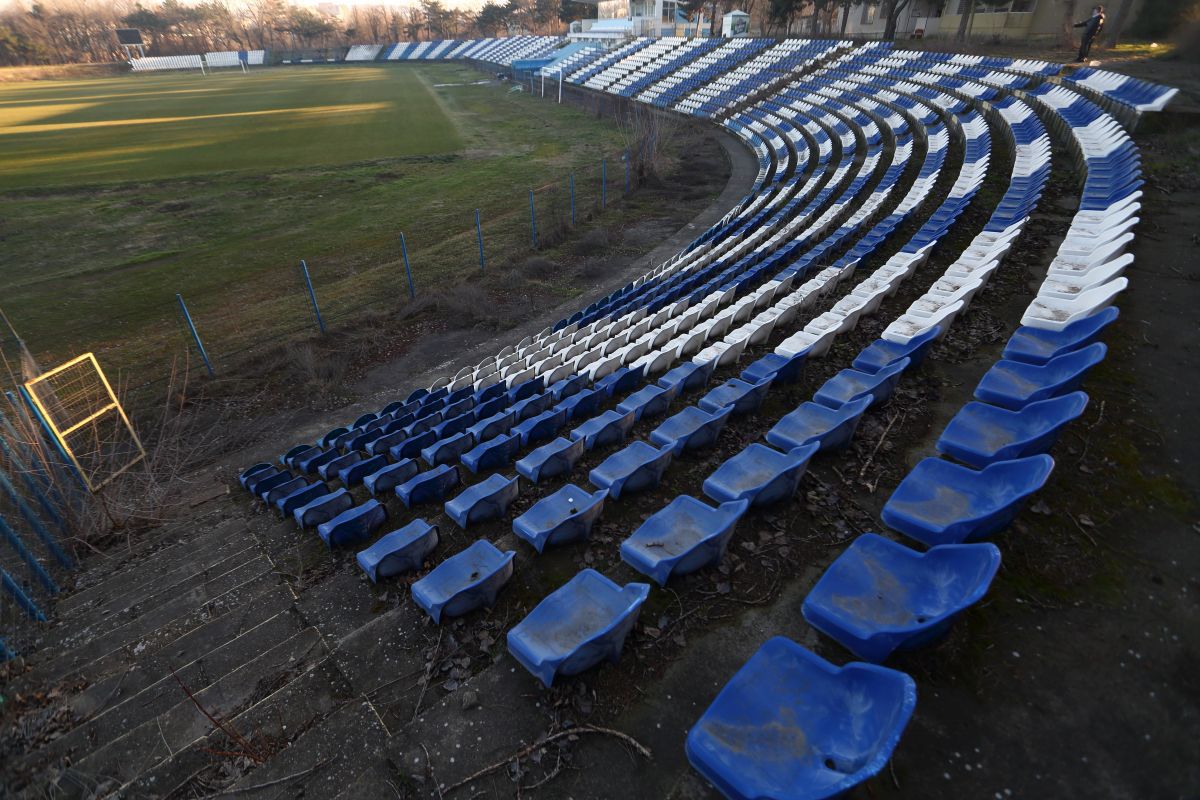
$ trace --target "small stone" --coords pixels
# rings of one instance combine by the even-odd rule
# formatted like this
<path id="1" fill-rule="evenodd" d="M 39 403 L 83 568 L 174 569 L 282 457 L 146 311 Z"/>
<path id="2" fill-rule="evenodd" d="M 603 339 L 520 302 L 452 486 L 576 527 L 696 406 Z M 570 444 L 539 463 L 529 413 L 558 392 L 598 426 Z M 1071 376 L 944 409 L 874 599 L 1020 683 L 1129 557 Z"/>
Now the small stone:
<path id="1" fill-rule="evenodd" d="M 462 709 L 467 710 L 476 707 L 479 703 L 478 695 L 476 691 L 468 689 L 463 692 L 461 701 Z"/>

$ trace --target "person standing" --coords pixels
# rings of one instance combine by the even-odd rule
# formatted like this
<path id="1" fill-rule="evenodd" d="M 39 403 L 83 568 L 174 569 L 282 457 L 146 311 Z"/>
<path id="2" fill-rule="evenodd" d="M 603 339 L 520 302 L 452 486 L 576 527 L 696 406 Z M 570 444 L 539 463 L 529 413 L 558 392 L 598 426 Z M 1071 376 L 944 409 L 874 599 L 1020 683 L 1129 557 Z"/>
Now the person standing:
<path id="1" fill-rule="evenodd" d="M 1092 15 L 1087 19 L 1074 25 L 1077 28 L 1084 28 L 1077 60 L 1079 62 L 1084 62 L 1088 55 L 1093 42 L 1103 29 L 1106 20 L 1103 5 L 1098 5 L 1093 8 Z"/>

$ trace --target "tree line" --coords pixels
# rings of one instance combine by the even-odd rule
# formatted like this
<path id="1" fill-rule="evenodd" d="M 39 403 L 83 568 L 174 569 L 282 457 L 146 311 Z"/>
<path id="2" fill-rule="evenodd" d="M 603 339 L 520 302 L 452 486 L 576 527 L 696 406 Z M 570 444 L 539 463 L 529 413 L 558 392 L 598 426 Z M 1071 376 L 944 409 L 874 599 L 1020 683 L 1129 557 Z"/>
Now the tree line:
<path id="1" fill-rule="evenodd" d="M 256 0 L 236 5 L 225 0 L 205 0 L 194 5 L 172 0 L 150 5 L 124 0 L 40 0 L 28 4 L 15 2 L 0 11 L 0 66 L 106 62 L 126 58 L 115 37 L 116 28 L 139 28 L 149 55 L 173 55 L 225 50 L 337 48 L 351 45 L 496 36 L 514 32 L 562 34 L 571 20 L 585 17 L 594 7 L 567 0 L 489 0 L 479 10 L 451 9 L 438 0 L 421 0 L 417 5 L 351 5 L 339 17 L 281 0 Z"/>

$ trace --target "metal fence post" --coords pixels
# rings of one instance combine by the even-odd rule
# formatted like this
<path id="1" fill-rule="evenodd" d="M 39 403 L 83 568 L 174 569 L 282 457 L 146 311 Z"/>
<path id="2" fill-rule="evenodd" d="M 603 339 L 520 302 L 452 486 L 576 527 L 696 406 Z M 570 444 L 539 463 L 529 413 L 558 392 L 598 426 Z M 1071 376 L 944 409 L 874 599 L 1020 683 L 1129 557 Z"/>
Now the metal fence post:
<path id="1" fill-rule="evenodd" d="M 46 618 L 38 606 L 22 589 L 3 567 L 0 567 L 0 584 L 16 601 L 19 606 L 34 620 L 40 622 L 45 622 Z"/>
<path id="2" fill-rule="evenodd" d="M 0 489 L 18 509 L 22 516 L 61 566 L 70 570 L 74 565 L 73 560 L 61 548 L 35 511 L 28 504 L 21 495 L 17 493 L 4 471 L 0 469 Z"/>
<path id="3" fill-rule="evenodd" d="M 20 538 L 0 514 L 0 536 L 7 540 L 20 558 L 27 566 L 34 577 L 42 586 L 48 594 L 53 595 L 61 591 L 51 576 L 28 549 Z"/>
<path id="4" fill-rule="evenodd" d="M 400 235 L 400 241 L 402 252 L 402 256 L 406 273 L 410 299 L 415 299 L 415 289 L 408 256 L 407 252 L 405 235 L 401 232 Z"/>
<path id="5" fill-rule="evenodd" d="M 15 409 L 21 409 L 26 413 L 31 424 L 36 421 L 46 439 L 55 449 L 61 459 L 61 469 L 74 476 L 82 488 L 87 489 L 87 482 L 67 453 L 62 444 L 54 434 L 52 428 L 32 399 L 27 389 L 21 385 L 18 389 L 24 408 L 18 403 L 15 396 L 10 392 L 5 392 L 6 396 Z"/>
<path id="6" fill-rule="evenodd" d="M 4 438 L 0 435 L 0 453 L 7 457 L 12 467 L 22 478 L 24 483 L 43 510 L 55 523 L 64 534 L 68 532 L 66 523 L 54 505 L 43 491 L 38 482 L 24 464 L 22 460 L 9 446 Z"/>
<path id="7" fill-rule="evenodd" d="M 529 189 L 529 200 L 531 219 L 531 232 L 532 248 L 536 250 L 538 246 L 538 242 L 534 193 L 533 189 Z"/>
<path id="8" fill-rule="evenodd" d="M 606 158 L 602 158 L 601 167 L 601 208 L 603 209 L 606 205 Z"/>
<path id="9" fill-rule="evenodd" d="M 315 293 L 307 265 L 305 260 L 301 260 L 300 265 L 302 273 L 315 314 L 320 333 L 324 334 L 326 330 Z"/>
<path id="10" fill-rule="evenodd" d="M 199 354 L 203 361 L 207 370 L 209 377 L 214 377 L 214 371 L 205 349 L 186 304 L 180 293 L 176 295 L 179 306 L 198 350 Z"/>
<path id="11" fill-rule="evenodd" d="M 572 226 L 576 225 L 576 218 L 575 209 L 576 205 L 575 198 L 575 182 L 573 173 L 571 173 L 569 177 L 570 197 L 570 217 Z"/>
<path id="12" fill-rule="evenodd" d="M 480 213 L 479 209 L 475 209 L 475 224 L 477 231 L 477 236 L 478 242 L 480 267 L 481 271 L 485 269 L 485 264 L 484 245 L 480 222 Z"/>

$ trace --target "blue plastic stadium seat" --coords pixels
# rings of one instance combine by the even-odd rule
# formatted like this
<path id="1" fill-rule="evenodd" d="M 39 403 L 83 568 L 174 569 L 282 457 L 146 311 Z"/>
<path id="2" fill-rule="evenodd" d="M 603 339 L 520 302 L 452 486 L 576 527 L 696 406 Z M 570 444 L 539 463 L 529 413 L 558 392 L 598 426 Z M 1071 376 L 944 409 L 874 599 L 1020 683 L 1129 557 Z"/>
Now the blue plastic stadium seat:
<path id="1" fill-rule="evenodd" d="M 461 463 L 474 473 L 502 468 L 510 464 L 520 449 L 521 443 L 519 434 L 500 434 L 491 439 L 480 443 L 461 456 Z"/>
<path id="2" fill-rule="evenodd" d="M 535 483 L 548 478 L 568 473 L 573 469 L 576 462 L 585 452 L 585 443 L 582 439 L 574 440 L 559 437 L 532 451 L 526 456 L 518 461 L 515 466 L 517 473 Z"/>
<path id="3" fill-rule="evenodd" d="M 635 415 L 633 411 L 625 412 L 610 409 L 576 427 L 570 434 L 572 439 L 583 439 L 585 443 L 585 449 L 590 450 L 600 447 L 605 447 L 623 441 L 635 423 Z"/>
<path id="4" fill-rule="evenodd" d="M 410 458 L 420 458 L 423 449 L 433 444 L 437 441 L 436 435 L 432 430 L 428 430 L 411 436 L 389 450 L 389 455 L 393 460 L 398 461 Z"/>
<path id="5" fill-rule="evenodd" d="M 373 494 L 382 494 L 391 492 L 399 485 L 409 480 L 420 472 L 420 464 L 413 459 L 404 459 L 396 463 L 385 466 L 373 473 L 364 477 L 363 482 L 369 492 Z"/>
<path id="6" fill-rule="evenodd" d="M 239 476 L 239 481 L 243 488 L 249 488 L 250 482 L 258 476 L 264 476 L 276 474 L 280 471 L 274 464 L 264 462 L 258 463 L 244 470 Z"/>
<path id="7" fill-rule="evenodd" d="M 632 583 L 622 587 L 592 569 L 584 569 L 569 581 L 546 597 L 507 634 L 508 649 L 515 659 L 547 687 L 551 686 L 557 676 L 576 675 L 605 660 L 617 662 L 625 640 L 635 624 L 650 588 L 647 584 Z"/>
<path id="8" fill-rule="evenodd" d="M 1081 349 L 1097 341 L 1104 329 L 1119 317 L 1119 309 L 1115 306 L 1107 306 L 1103 310 L 1072 323 L 1060 331 L 1021 326 L 1011 336 L 1002 353 L 1003 359 L 1041 365 L 1060 355 Z"/>
<path id="9" fill-rule="evenodd" d="M 475 437 L 476 441 L 481 442 L 509 432 L 516 421 L 515 413 L 511 410 L 503 410 L 480 420 L 465 430 Z"/>
<path id="10" fill-rule="evenodd" d="M 703 410 L 712 413 L 730 405 L 735 416 L 752 413 L 760 407 L 772 384 L 772 378 L 768 377 L 755 384 L 752 384 L 737 378 L 733 378 L 712 389 L 696 403 Z"/>
<path id="11" fill-rule="evenodd" d="M 311 484 L 305 476 L 292 477 L 288 474 L 289 479 L 263 491 L 261 483 L 259 495 L 265 504 L 270 507 L 274 507 L 279 500 L 287 497 L 299 490 L 303 489 Z"/>
<path id="12" fill-rule="evenodd" d="M 445 513 L 465 530 L 471 524 L 503 516 L 509 506 L 519 493 L 518 477 L 508 478 L 501 474 L 495 474 L 483 481 L 469 487 L 445 504 Z"/>
<path id="13" fill-rule="evenodd" d="M 878 773 L 887 764 L 916 705 L 915 683 L 907 674 L 871 664 L 850 663 L 840 669 L 783 636 L 769 639 L 729 681 L 687 735 L 686 750 L 690 764 L 730 800 L 821 800 L 838 796 Z"/>
<path id="14" fill-rule="evenodd" d="M 768 442 L 778 448 L 788 450 L 816 441 L 820 443 L 820 449 L 826 451 L 833 450 L 847 445 L 855 432 L 863 414 L 871 404 L 873 397 L 867 396 L 843 405 L 836 410 L 811 402 L 804 402 L 795 410 L 784 416 L 765 436 Z"/>
<path id="15" fill-rule="evenodd" d="M 643 381 L 644 375 L 644 367 L 622 367 L 594 383 L 593 387 L 608 397 L 618 397 L 629 392 Z"/>
<path id="16" fill-rule="evenodd" d="M 657 485 L 673 457 L 674 451 L 671 446 L 655 447 L 641 440 L 635 440 L 623 449 L 611 455 L 589 473 L 589 482 L 599 488 L 608 490 L 610 496 L 615 499 L 624 494 L 643 490 Z"/>
<path id="17" fill-rule="evenodd" d="M 514 551 L 502 552 L 485 540 L 478 540 L 461 552 L 443 561 L 424 577 L 412 585 L 412 595 L 415 602 L 428 613 L 435 623 L 440 623 L 443 618 L 461 616 L 480 607 L 494 605 L 497 594 L 512 576 Z"/>
<path id="18" fill-rule="evenodd" d="M 342 545 L 359 543 L 369 538 L 373 532 L 387 520 L 387 509 L 376 499 L 370 499 L 362 505 L 347 510 L 330 520 L 319 525 L 317 531 L 321 539 L 331 548 Z"/>
<path id="19" fill-rule="evenodd" d="M 1018 410 L 1028 404 L 1070 392 L 1078 388 L 1087 372 L 1104 358 L 1107 350 L 1104 344 L 1097 342 L 1079 350 L 1062 354 L 1041 365 L 1033 365 L 1022 362 L 1003 360 L 997 361 L 982 378 L 974 393 L 975 398 L 984 402 L 1014 410 Z"/>
<path id="20" fill-rule="evenodd" d="M 1028 496 L 1042 487 L 1053 469 L 1054 460 L 1043 454 L 1010 461 L 997 462 L 980 471 L 935 458 L 925 458 L 902 480 L 883 508 L 882 517 L 885 524 L 926 545 L 951 544 L 984 538 L 1004 528 L 1017 514 Z"/>
<path id="21" fill-rule="evenodd" d="M 584 390 L 587 386 L 588 380 L 586 375 L 573 375 L 556 382 L 546 389 L 554 396 L 556 401 L 561 401 L 574 395 Z"/>
<path id="22" fill-rule="evenodd" d="M 665 420 L 650 433 L 650 440 L 662 446 L 670 446 L 673 452 L 677 455 L 687 450 L 701 449 L 713 445 L 734 410 L 731 405 L 717 411 L 710 413 L 693 406 L 688 406 Z"/>
<path id="23" fill-rule="evenodd" d="M 474 437 L 469 433 L 464 432 L 451 435 L 447 438 L 435 442 L 424 448 L 421 453 L 422 459 L 431 466 L 456 463 L 461 458 L 462 454 L 473 448 L 475 444 Z"/>
<path id="24" fill-rule="evenodd" d="M 992 463 L 1046 452 L 1053 444 L 1064 426 L 1081 415 L 1088 404 L 1088 396 L 1082 391 L 1032 403 L 1017 412 L 979 402 L 968 402 L 947 425 L 937 443 L 938 450 L 974 467 L 982 468 Z"/>
<path id="25" fill-rule="evenodd" d="M 658 384 L 666 388 L 675 388 L 678 394 L 682 394 L 699 390 L 707 384 L 715 369 L 716 360 L 698 363 L 688 362 L 679 365 L 670 370 L 658 379 Z"/>
<path id="26" fill-rule="evenodd" d="M 567 422 L 567 411 L 559 409 L 550 409 L 519 423 L 513 427 L 512 432 L 519 435 L 523 446 L 549 440 L 555 437 L 557 433 Z"/>
<path id="27" fill-rule="evenodd" d="M 511 409 L 515 415 L 518 423 L 541 414 L 552 407 L 555 401 L 552 393 L 546 392 L 525 398 L 512 404 Z"/>
<path id="28" fill-rule="evenodd" d="M 544 391 L 544 378 L 539 376 L 512 387 L 506 392 L 512 404 L 517 402 L 541 393 Z"/>
<path id="29" fill-rule="evenodd" d="M 371 442 L 367 448 L 367 452 L 371 455 L 385 455 L 389 453 L 392 448 L 402 443 L 407 438 L 407 434 L 402 430 L 398 430 L 390 433 L 386 433 Z"/>
<path id="30" fill-rule="evenodd" d="M 431 428 L 439 440 L 443 440 L 465 431 L 476 422 L 474 413 L 466 412 L 453 417 L 447 417 L 443 422 Z"/>
<path id="31" fill-rule="evenodd" d="M 748 499 L 752 506 L 765 506 L 790 498 L 795 492 L 811 458 L 818 450 L 819 444 L 814 441 L 783 453 L 759 443 L 753 443 L 723 463 L 704 481 L 703 488 L 705 495 L 719 503 Z"/>
<path id="32" fill-rule="evenodd" d="M 352 488 L 362 483 L 366 477 L 375 473 L 389 464 L 387 456 L 379 455 L 370 458 L 361 460 L 339 470 L 337 476 L 339 481 L 347 488 Z"/>
<path id="33" fill-rule="evenodd" d="M 402 528 L 384 535 L 373 545 L 357 553 L 356 558 L 358 564 L 373 582 L 407 572 L 419 570 L 426 559 L 439 544 L 439 528 L 421 519 L 417 519 Z"/>
<path id="34" fill-rule="evenodd" d="M 905 358 L 909 358 L 909 366 L 914 367 L 921 363 L 941 333 L 943 326 L 938 325 L 902 344 L 879 338 L 861 351 L 852 363 L 854 369 L 868 373 L 876 373 Z"/>
<path id="35" fill-rule="evenodd" d="M 305 443 L 293 447 L 279 457 L 280 463 L 286 466 L 295 467 L 295 460 L 300 456 L 306 454 L 311 450 L 318 450 L 316 446 L 310 443 Z M 256 468 L 261 468 L 271 466 L 267 464 L 258 464 L 245 471 L 239 479 L 244 487 L 245 483 L 244 477 L 248 473 Z"/>
<path id="36" fill-rule="evenodd" d="M 459 484 L 459 474 L 455 466 L 444 464 L 418 474 L 395 488 L 395 493 L 408 509 L 426 503 L 440 502 L 444 499 L 446 492 Z"/>
<path id="37" fill-rule="evenodd" d="M 890 396 L 905 369 L 910 365 L 909 358 L 902 358 L 892 364 L 873 373 L 862 372 L 854 369 L 844 369 L 821 386 L 814 395 L 815 402 L 833 409 L 838 409 L 861 398 L 869 396 L 873 398 L 871 405 L 883 402 Z"/>
<path id="38" fill-rule="evenodd" d="M 590 494 L 586 491 L 568 483 L 556 492 L 540 500 L 513 521 L 513 530 L 516 535 L 530 544 L 540 553 L 549 545 L 560 545 L 588 538 L 594 523 L 601 514 L 608 492 L 602 489 Z"/>
<path id="39" fill-rule="evenodd" d="M 1000 565 L 1000 550 L 991 543 L 940 545 L 922 554 L 870 532 L 859 536 L 827 569 L 803 602 L 802 614 L 812 626 L 835 639 L 859 658 L 880 664 L 896 650 L 910 650 L 932 641 L 946 632 L 955 618 L 985 595 Z"/>
<path id="40" fill-rule="evenodd" d="M 646 519 L 633 534 L 624 541 L 620 548 L 622 560 L 664 586 L 672 575 L 684 575 L 719 562 L 724 554 L 737 522 L 749 507 L 749 500 L 729 502 L 714 508 L 689 495 L 680 495 L 665 507 Z"/>
<path id="41" fill-rule="evenodd" d="M 269 471 L 264 471 L 251 476 L 248 482 L 248 487 L 253 495 L 265 501 L 266 495 L 276 488 L 285 484 L 295 478 L 290 471 L 273 469 Z"/>
<path id="42" fill-rule="evenodd" d="M 346 489 L 342 488 L 334 492 L 318 496 L 307 503 L 293 508 L 293 518 L 298 526 L 302 528 L 313 527 L 328 521 L 354 506 L 354 499 Z"/>
<path id="43" fill-rule="evenodd" d="M 761 357 L 746 367 L 741 374 L 741 379 L 749 383 L 756 384 L 768 379 L 775 383 L 783 384 L 795 382 L 799 377 L 807 360 L 807 352 L 803 351 L 789 357 L 772 352 Z"/>
<path id="44" fill-rule="evenodd" d="M 594 414 L 607 397 L 601 390 L 594 389 L 584 389 L 569 396 L 558 403 L 554 408 L 565 410 L 570 419 L 586 418 Z"/>
<path id="45" fill-rule="evenodd" d="M 328 486 L 321 482 L 317 482 L 298 489 L 285 496 L 278 498 L 275 502 L 275 507 L 284 518 L 291 518 L 294 510 L 330 493 Z"/>
<path id="46" fill-rule="evenodd" d="M 636 420 L 649 419 L 665 414 L 678 391 L 678 386 L 667 388 L 654 384 L 648 384 L 641 389 L 629 395 L 620 403 L 616 406 L 616 410 L 622 413 L 633 412 Z"/>
<path id="47" fill-rule="evenodd" d="M 315 452 L 309 452 L 297 458 L 296 463 L 297 468 L 306 474 L 315 475 L 321 466 L 337 458 L 341 457 L 341 453 L 335 448 L 329 447 L 325 449 Z"/>
<path id="48" fill-rule="evenodd" d="M 336 478 L 343 469 L 357 463 L 362 460 L 362 454 L 352 450 L 350 453 L 334 458 L 319 466 L 317 471 L 322 479 L 329 480 Z"/>

